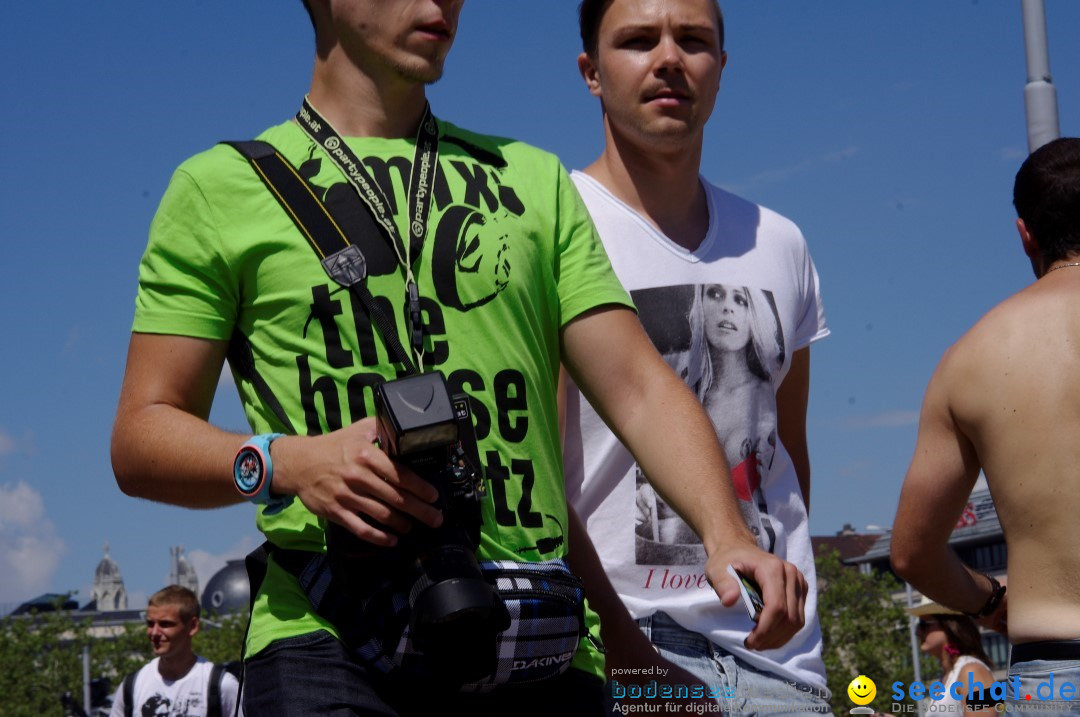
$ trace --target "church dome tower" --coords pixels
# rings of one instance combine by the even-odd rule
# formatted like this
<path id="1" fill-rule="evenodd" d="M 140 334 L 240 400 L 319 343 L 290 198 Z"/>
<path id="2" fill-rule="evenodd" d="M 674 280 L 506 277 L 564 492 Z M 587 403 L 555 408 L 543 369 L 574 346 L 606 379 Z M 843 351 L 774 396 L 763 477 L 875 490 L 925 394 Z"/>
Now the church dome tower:
<path id="1" fill-rule="evenodd" d="M 199 595 L 199 588 L 198 577 L 194 568 L 187 559 L 185 555 L 183 546 L 170 547 L 171 561 L 171 569 L 170 580 L 172 584 L 178 585 L 189 589 L 197 596 Z"/>
<path id="2" fill-rule="evenodd" d="M 97 566 L 91 596 L 91 601 L 99 611 L 114 611 L 127 609 L 127 595 L 120 569 L 117 563 L 110 557 L 108 542 L 104 547 L 104 556 Z"/>

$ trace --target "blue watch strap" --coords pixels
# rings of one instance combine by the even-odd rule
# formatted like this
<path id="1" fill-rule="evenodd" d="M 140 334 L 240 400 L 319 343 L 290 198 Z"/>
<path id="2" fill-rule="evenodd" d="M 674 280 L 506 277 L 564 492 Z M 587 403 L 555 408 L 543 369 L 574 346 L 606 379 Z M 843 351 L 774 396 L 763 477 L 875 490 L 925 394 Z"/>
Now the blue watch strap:
<path id="1" fill-rule="evenodd" d="M 234 483 L 238 491 L 251 502 L 266 506 L 266 512 L 277 513 L 291 502 L 292 496 L 275 497 L 270 494 L 273 480 L 273 466 L 270 450 L 271 443 L 285 434 L 273 433 L 256 435 L 244 443 L 237 453 L 233 467 Z"/>

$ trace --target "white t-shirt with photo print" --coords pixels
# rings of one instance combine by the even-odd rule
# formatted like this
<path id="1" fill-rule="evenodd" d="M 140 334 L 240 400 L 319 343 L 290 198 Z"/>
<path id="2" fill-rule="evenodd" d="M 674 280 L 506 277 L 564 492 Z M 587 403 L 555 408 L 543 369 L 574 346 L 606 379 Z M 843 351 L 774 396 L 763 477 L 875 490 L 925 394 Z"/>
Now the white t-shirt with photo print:
<path id="1" fill-rule="evenodd" d="M 783 648 L 759 652 L 747 650 L 742 643 L 753 626 L 741 604 L 725 609 L 704 577 L 704 549 L 699 538 L 652 489 L 630 455 L 572 384 L 567 399 L 565 458 L 567 496 L 587 526 L 608 575 L 632 616 L 639 619 L 663 610 L 686 629 L 698 633 L 761 670 L 814 687 L 825 688 L 820 629 L 816 614 L 816 582 L 807 516 L 794 467 L 776 432 L 776 393 L 788 371 L 793 353 L 828 335 L 815 268 L 800 230 L 786 218 L 702 181 L 708 197 L 709 225 L 705 239 L 694 252 L 681 248 L 589 176 L 576 171 L 571 175 L 589 210 L 616 273 L 636 303 L 641 321 L 655 346 L 703 402 L 725 450 L 742 513 L 760 546 L 797 565 L 809 583 L 805 626 Z M 657 426 L 657 430 L 678 430 L 673 426 Z"/>

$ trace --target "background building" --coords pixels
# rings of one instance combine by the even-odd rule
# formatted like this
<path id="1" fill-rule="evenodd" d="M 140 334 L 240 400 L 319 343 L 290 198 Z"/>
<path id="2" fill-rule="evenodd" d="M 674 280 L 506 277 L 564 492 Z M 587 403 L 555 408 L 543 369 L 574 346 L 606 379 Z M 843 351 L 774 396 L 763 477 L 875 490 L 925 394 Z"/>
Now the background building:
<path id="1" fill-rule="evenodd" d="M 1000 578 L 1006 573 L 1007 553 L 1004 535 L 985 479 L 980 475 L 948 542 L 963 562 L 973 569 Z M 892 570 L 890 563 L 891 533 L 887 530 L 880 534 L 859 534 L 846 525 L 844 530 L 834 536 L 821 536 L 812 538 L 815 554 L 823 550 L 835 549 L 839 551 L 843 562 L 866 573 L 879 572 L 891 574 L 903 583 Z M 983 643 L 987 653 L 996 665 L 995 677 L 1002 677 L 1007 670 L 1009 646 L 1006 637 L 999 633 L 983 630 Z M 905 590 L 893 595 L 897 601 L 907 604 L 910 596 Z M 910 599 L 916 604 L 922 597 L 918 591 L 911 590 Z"/>
<path id="2" fill-rule="evenodd" d="M 196 572 L 184 555 L 184 546 L 175 546 L 170 548 L 171 565 L 170 578 L 170 583 L 187 588 L 198 596 L 199 594 L 199 581 Z"/>
<path id="3" fill-rule="evenodd" d="M 127 622 L 142 621 L 145 617 L 145 605 L 130 606 L 120 567 L 110 556 L 107 542 L 104 547 L 104 555 L 96 567 L 89 601 L 80 607 L 73 595 L 48 593 L 23 602 L 11 611 L 12 615 L 65 610 L 90 619 L 95 628 L 101 628 L 103 635 Z M 222 615 L 247 611 L 249 604 L 249 585 L 243 560 L 233 560 L 211 577 L 200 597 L 200 606 L 206 616 L 217 614 Z M 183 546 L 170 547 L 170 582 L 187 588 L 199 596 L 199 578 L 194 568 L 184 555 Z"/>

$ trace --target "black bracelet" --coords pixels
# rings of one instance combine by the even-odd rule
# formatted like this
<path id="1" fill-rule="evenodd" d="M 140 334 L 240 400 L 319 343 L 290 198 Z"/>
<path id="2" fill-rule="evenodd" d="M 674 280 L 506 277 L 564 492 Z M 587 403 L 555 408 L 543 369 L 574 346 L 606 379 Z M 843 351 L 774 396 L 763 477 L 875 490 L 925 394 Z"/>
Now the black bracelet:
<path id="1" fill-rule="evenodd" d="M 982 573 L 984 577 L 988 578 L 991 584 L 992 591 L 986 602 L 978 612 L 971 613 L 965 612 L 966 616 L 976 620 L 990 616 L 998 609 L 1004 597 L 1007 586 L 1003 586 L 992 576 L 988 574 Z"/>

